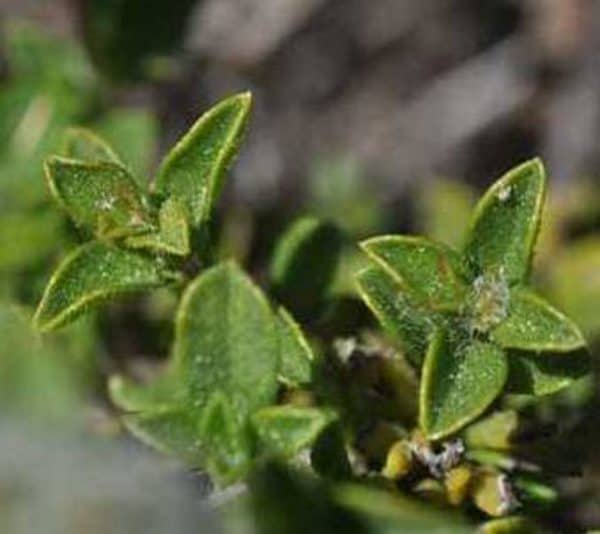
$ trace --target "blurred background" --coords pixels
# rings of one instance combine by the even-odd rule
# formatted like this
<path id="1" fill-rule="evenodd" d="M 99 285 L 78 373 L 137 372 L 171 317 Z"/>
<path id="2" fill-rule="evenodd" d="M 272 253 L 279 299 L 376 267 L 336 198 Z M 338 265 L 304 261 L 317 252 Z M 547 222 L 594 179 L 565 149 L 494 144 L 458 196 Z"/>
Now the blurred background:
<path id="1" fill-rule="evenodd" d="M 74 124 L 89 126 L 112 142 L 141 180 L 149 181 L 161 157 L 203 110 L 230 93 L 251 89 L 256 101 L 250 131 L 221 206 L 219 245 L 223 254 L 237 257 L 260 280 L 276 236 L 296 215 L 309 212 L 337 222 L 353 240 L 383 232 L 417 231 L 458 246 L 476 194 L 517 163 L 540 154 L 549 171 L 551 192 L 537 257 L 539 288 L 583 327 L 596 354 L 600 331 L 600 0 L 422 0 L 418 2 L 383 0 L 0 0 L 0 297 L 4 303 L 0 310 L 0 397 L 3 416 L 23 423 L 43 413 L 43 420 L 70 420 L 74 403 L 85 401 L 85 426 L 98 436 L 120 436 L 120 428 L 106 400 L 104 378 L 117 370 L 145 377 L 168 352 L 174 296 L 159 292 L 141 301 L 117 304 L 53 337 L 38 350 L 23 319 L 36 303 L 55 263 L 81 236 L 49 202 L 42 176 L 42 160 L 58 146 L 63 128 Z M 586 458 L 600 438 L 592 416 L 599 408 L 594 384 L 544 409 L 569 414 L 564 423 L 575 436 L 569 444 Z M 560 517 L 584 525 L 598 524 L 600 504 L 598 466 L 592 465 L 582 481 L 564 483 L 578 498 Z M 7 465 L 18 443 L 27 442 L 20 425 L 0 437 L 0 509 L 4 513 Z M 359 261 L 350 250 L 337 278 L 338 291 L 353 294 L 350 273 Z M 34 448 L 26 453 L 39 460 L 52 453 Z M 54 446 L 59 464 L 64 443 Z M 15 533 L 23 518 L 14 511 Z M 23 488 L 31 480 L 22 474 Z"/>

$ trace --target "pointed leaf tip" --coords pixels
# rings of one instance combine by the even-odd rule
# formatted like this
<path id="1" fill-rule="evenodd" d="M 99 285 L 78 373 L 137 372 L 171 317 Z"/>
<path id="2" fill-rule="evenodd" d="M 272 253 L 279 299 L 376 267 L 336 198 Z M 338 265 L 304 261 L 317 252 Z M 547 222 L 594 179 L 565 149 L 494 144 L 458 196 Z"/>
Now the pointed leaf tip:
<path id="1" fill-rule="evenodd" d="M 465 254 L 479 273 L 502 270 L 510 283 L 525 281 L 529 273 L 533 251 L 539 229 L 546 188 L 546 174 L 541 160 L 536 158 L 519 165 L 507 173 L 488 189 L 475 208 L 467 238 Z"/>
<path id="2" fill-rule="evenodd" d="M 56 329 L 72 321 L 90 307 L 113 296 L 161 286 L 173 279 L 173 274 L 159 268 L 154 260 L 133 252 L 127 251 L 102 242 L 92 242 L 78 248 L 65 258 L 53 275 L 47 286 L 34 316 L 33 322 L 37 329 L 43 332 Z"/>
<path id="3" fill-rule="evenodd" d="M 492 339 L 502 346 L 508 348 L 540 352 L 569 352 L 586 346 L 586 342 L 578 327 L 569 319 L 543 299 L 528 289 L 518 287 L 511 290 L 508 317 L 491 332 Z"/>
<path id="4" fill-rule="evenodd" d="M 156 191 L 165 197 L 174 197 L 185 206 L 190 223 L 195 226 L 209 219 L 222 187 L 225 175 L 236 155 L 247 125 L 252 103 L 251 93 L 247 92 L 235 95 L 220 102 L 200 117 L 190 129 L 177 143 L 167 155 L 160 166 L 155 184 Z"/>
<path id="5" fill-rule="evenodd" d="M 448 246 L 415 236 L 389 235 L 372 238 L 362 242 L 360 246 L 367 254 L 371 258 L 393 277 L 410 293 L 420 302 L 433 309 L 455 309 L 459 307 L 466 293 L 466 286 L 463 279 L 464 271 L 460 255 Z"/>

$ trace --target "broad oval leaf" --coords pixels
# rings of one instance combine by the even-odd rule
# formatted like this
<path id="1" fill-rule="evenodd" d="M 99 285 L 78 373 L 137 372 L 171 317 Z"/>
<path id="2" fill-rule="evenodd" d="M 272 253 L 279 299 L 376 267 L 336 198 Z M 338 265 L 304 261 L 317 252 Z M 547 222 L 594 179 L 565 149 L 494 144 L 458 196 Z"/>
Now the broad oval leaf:
<path id="1" fill-rule="evenodd" d="M 189 285 L 183 296 L 177 315 L 174 351 L 175 364 L 185 369 L 184 376 L 189 388 L 189 398 L 198 406 L 206 405 L 215 391 L 221 391 L 225 395 L 237 414 L 249 414 L 257 409 L 274 402 L 277 390 L 277 375 L 279 371 L 279 341 L 274 318 L 269 306 L 260 289 L 233 263 L 222 263 L 205 271 Z"/>
<path id="2" fill-rule="evenodd" d="M 251 107 L 251 93 L 242 93 L 223 100 L 203 115 L 198 120 L 169 153 L 161 164 L 155 183 L 156 192 L 166 198 L 173 196 L 185 207 L 192 226 L 196 226 L 209 219 L 214 205 L 222 187 L 224 176 L 238 151 L 239 145 L 244 134 Z"/>
<path id="3" fill-rule="evenodd" d="M 131 248 L 142 248 L 157 253 L 165 253 L 180 256 L 186 256 L 191 253 L 190 242 L 189 227 L 184 209 L 176 199 L 172 197 L 166 200 L 162 205 L 159 211 L 159 231 L 145 234 L 131 236 L 125 240 L 125 245 Z"/>
<path id="4" fill-rule="evenodd" d="M 428 338 L 435 325 L 433 319 L 429 314 L 415 306 L 409 299 L 404 290 L 386 271 L 379 267 L 369 267 L 359 272 L 356 276 L 359 291 L 363 299 L 386 331 L 400 343 L 400 348 L 413 365 L 420 366 L 427 348 Z"/>
<path id="5" fill-rule="evenodd" d="M 507 392 L 516 394 L 540 396 L 552 394 L 572 385 L 575 381 L 584 377 L 591 372 L 591 360 L 589 354 L 583 350 L 567 356 L 559 354 L 548 354 L 542 358 L 534 354 L 518 351 L 511 351 L 507 354 L 509 365 L 509 374 L 506 387 Z"/>
<path id="6" fill-rule="evenodd" d="M 507 318 L 490 333 L 492 339 L 502 346 L 506 348 L 534 351 L 568 352 L 585 346 L 586 342 L 577 326 L 569 319 L 536 294 L 525 288 L 516 287 L 511 290 Z"/>
<path id="7" fill-rule="evenodd" d="M 539 228 L 545 193 L 546 176 L 541 160 L 536 158 L 517 166 L 506 174 L 491 187 L 477 204 L 469 229 L 465 251 L 466 256 L 480 273 L 501 270 L 510 283 L 523 281 L 527 278 L 530 268 L 533 251 Z"/>
<path id="8" fill-rule="evenodd" d="M 508 374 L 508 365 L 503 350 L 494 345 L 476 340 L 458 339 L 451 339 L 449 335 L 441 330 L 434 335 L 425 358 L 422 373 L 420 395 L 420 426 L 429 439 L 439 439 L 459 430 L 482 413 L 492 403 L 502 390 Z"/>
<path id="9" fill-rule="evenodd" d="M 282 382 L 291 386 L 298 387 L 311 382 L 312 374 L 312 363 L 314 359 L 314 353 L 299 326 L 285 309 L 280 307 L 277 313 L 276 321 L 279 335 L 280 351 L 280 363 L 279 378 Z"/>
<path id="10" fill-rule="evenodd" d="M 46 176 L 51 192 L 57 201 L 78 224 L 89 227 L 99 236 L 115 237 L 147 231 L 152 228 L 152 217 L 144 195 L 135 181 L 126 169 L 116 163 L 107 161 L 87 162 L 54 156 L 45 161 Z"/>
<path id="11" fill-rule="evenodd" d="M 286 458 L 290 458 L 312 444 L 320 434 L 335 418 L 335 413 L 328 409 L 313 407 L 299 407 L 288 405 L 265 407 L 255 413 L 252 419 L 253 426 L 261 445 L 270 454 Z"/>
<path id="12" fill-rule="evenodd" d="M 108 143 L 103 139 L 88 129 L 79 127 L 71 127 L 66 130 L 63 136 L 63 142 L 61 152 L 61 156 L 71 159 L 92 163 L 106 161 L 118 164 L 122 166 L 123 164 L 120 158 Z"/>
<path id="13" fill-rule="evenodd" d="M 463 280 L 464 270 L 460 255 L 445 245 L 417 237 L 405 236 L 382 236 L 363 241 L 361 246 L 365 252 L 419 300 L 433 309 L 444 310 L 454 310 L 459 308 L 468 290 Z"/>
<path id="14" fill-rule="evenodd" d="M 277 298 L 301 320 L 313 319 L 319 312 L 336 274 L 343 242 L 342 235 L 336 227 L 312 217 L 304 217 L 294 222 L 285 232 L 278 242 L 271 261 L 270 272 L 273 292 Z"/>
<path id="15" fill-rule="evenodd" d="M 34 317 L 34 323 L 39 330 L 48 331 L 58 328 L 73 320 L 91 306 L 117 295 L 161 286 L 174 279 L 174 274 L 164 270 L 152 259 L 134 252 L 124 250 L 102 242 L 92 242 L 78 248 L 65 258 L 53 275 L 46 288 Z"/>

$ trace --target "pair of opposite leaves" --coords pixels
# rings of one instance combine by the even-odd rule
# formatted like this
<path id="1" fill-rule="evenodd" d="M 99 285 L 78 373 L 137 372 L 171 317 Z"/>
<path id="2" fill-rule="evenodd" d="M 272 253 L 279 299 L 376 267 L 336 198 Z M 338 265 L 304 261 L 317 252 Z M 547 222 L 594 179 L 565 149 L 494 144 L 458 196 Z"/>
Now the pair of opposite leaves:
<path id="1" fill-rule="evenodd" d="M 540 395 L 558 391 L 587 370 L 587 356 L 579 354 L 564 354 L 585 347 L 585 342 L 578 328 L 567 318 L 527 287 L 528 278 L 545 196 L 546 182 L 544 168 L 537 158 L 513 169 L 492 186 L 481 199 L 475 210 L 462 254 L 445 245 L 417 237 L 385 236 L 369 239 L 361 245 L 374 264 L 358 274 L 359 287 L 364 299 L 386 329 L 399 339 L 408 358 L 422 367 L 419 416 L 421 428 L 430 439 L 439 439 L 457 431 L 482 413 L 498 396 L 507 384 L 516 392 Z"/>
<path id="2" fill-rule="evenodd" d="M 310 381 L 312 351 L 292 317 L 282 308 L 273 313 L 259 289 L 234 264 L 224 263 L 207 270 L 188 286 L 179 307 L 173 356 L 166 374 L 150 386 L 138 386 L 116 376 L 110 382 L 111 397 L 118 406 L 128 412 L 124 419 L 128 427 L 145 441 L 209 469 L 214 476 L 225 481 L 240 477 L 256 454 L 292 455 L 311 442 L 334 417 L 330 410 L 275 405 L 279 381 L 297 385 Z M 154 195 L 147 195 L 111 148 L 86 130 L 74 129 L 67 133 L 62 156 L 51 157 L 46 164 L 46 174 L 52 195 L 77 224 L 90 230 L 96 238 L 77 249 L 62 262 L 50 281 L 33 320 L 40 331 L 50 331 L 70 322 L 91 306 L 118 294 L 156 287 L 173 281 L 178 275 L 165 267 L 167 256 L 184 258 L 191 253 L 190 231 L 201 231 L 211 214 L 229 163 L 237 152 L 250 109 L 250 96 L 244 93 L 221 102 L 202 117 L 166 157 L 158 172 Z"/>

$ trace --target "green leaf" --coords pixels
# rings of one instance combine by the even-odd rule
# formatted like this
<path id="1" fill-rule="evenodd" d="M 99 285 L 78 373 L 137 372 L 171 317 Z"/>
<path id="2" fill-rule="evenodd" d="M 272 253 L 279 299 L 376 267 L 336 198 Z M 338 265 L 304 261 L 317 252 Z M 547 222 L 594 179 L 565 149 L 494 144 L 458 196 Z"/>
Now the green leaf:
<path id="1" fill-rule="evenodd" d="M 540 159 L 533 159 L 516 167 L 506 174 L 491 187 L 477 204 L 468 234 L 465 252 L 467 257 L 480 272 L 501 270 L 510 283 L 523 281 L 527 278 L 530 268 L 533 251 L 539 228 L 545 193 L 546 174 Z"/>
<path id="2" fill-rule="evenodd" d="M 411 363 L 418 366 L 422 361 L 427 348 L 428 338 L 435 325 L 430 316 L 411 302 L 398 282 L 380 267 L 370 267 L 359 272 L 356 276 L 359 291 L 364 301 L 372 311 L 386 331 L 395 339 L 399 341 L 401 349 Z"/>
<path id="3" fill-rule="evenodd" d="M 222 393 L 216 391 L 203 411 L 203 415 L 200 424 L 200 442 L 206 458 L 204 465 L 214 477 L 223 483 L 229 483 L 239 478 L 248 471 L 252 455 L 252 445 L 246 419 L 233 411 L 231 405 Z"/>
<path id="4" fill-rule="evenodd" d="M 147 249 L 156 253 L 166 253 L 181 256 L 187 256 L 191 253 L 190 244 L 189 225 L 183 208 L 175 198 L 169 198 L 162 205 L 159 212 L 159 231 L 146 234 L 130 236 L 125 241 L 126 246 L 132 248 L 142 248 Z"/>
<path id="5" fill-rule="evenodd" d="M 280 365 L 278 324 L 263 294 L 234 263 L 222 263 L 205 271 L 190 284 L 182 297 L 176 320 L 173 356 L 165 373 L 149 385 L 137 385 L 119 377 L 111 378 L 109 389 L 113 402 L 123 409 L 136 412 L 125 415 L 125 421 L 132 432 L 149 445 L 174 454 L 192 465 L 207 469 L 223 483 L 229 483 L 246 473 L 255 452 L 249 417 L 258 410 L 276 402 L 278 388 L 277 377 Z"/>
<path id="6" fill-rule="evenodd" d="M 296 387 L 310 383 L 312 376 L 312 363 L 314 359 L 314 354 L 299 326 L 284 308 L 280 306 L 276 317 L 279 335 L 281 365 L 279 373 L 279 379 L 286 384 Z"/>
<path id="7" fill-rule="evenodd" d="M 518 394 L 541 396 L 555 393 L 571 385 L 575 381 L 587 375 L 591 370 L 590 356 L 586 351 L 582 350 L 568 356 L 551 354 L 546 355 L 542 358 L 537 355 L 518 351 L 510 351 L 508 355 L 509 369 L 509 374 L 506 387 L 508 392 Z"/>
<path id="8" fill-rule="evenodd" d="M 89 129 L 77 127 L 72 127 L 67 129 L 63 135 L 63 143 L 59 154 L 69 159 L 90 163 L 107 162 L 111 162 L 122 166 L 122 162 L 119 157 L 108 143 Z"/>
<path id="9" fill-rule="evenodd" d="M 251 93 L 242 93 L 222 101 L 203 115 L 198 120 L 169 153 L 161 164 L 155 183 L 157 193 L 167 198 L 173 196 L 186 208 L 191 225 L 195 227 L 208 220 L 222 188 L 224 177 L 237 152 L 247 123 L 251 105 Z"/>
<path id="10" fill-rule="evenodd" d="M 417 299 L 433 309 L 444 310 L 454 310 L 460 307 L 467 290 L 462 278 L 464 270 L 459 255 L 447 246 L 429 241 L 423 238 L 406 236 L 380 236 L 360 243 L 364 251 L 380 265 Z"/>
<path id="11" fill-rule="evenodd" d="M 189 464 L 197 467 L 203 464 L 204 456 L 198 446 L 199 440 L 199 432 L 197 419 L 192 412 L 183 406 L 174 405 L 164 407 L 151 411 L 128 414 L 122 417 L 123 422 L 128 430 L 142 442 L 166 454 L 173 454 Z"/>
<path id="12" fill-rule="evenodd" d="M 335 419 L 335 414 L 331 410 L 313 407 L 298 407 L 289 405 L 267 407 L 256 412 L 252 418 L 254 429 L 262 446 L 271 454 L 285 458 L 290 458 L 311 445 L 325 428 Z"/>
<path id="13" fill-rule="evenodd" d="M 182 298 L 176 321 L 174 353 L 177 363 L 185 369 L 185 378 L 190 389 L 189 396 L 199 406 L 206 405 L 215 391 L 223 392 L 237 414 L 248 414 L 275 401 L 277 390 L 277 374 L 279 370 L 279 342 L 274 317 L 262 293 L 234 263 L 223 263 L 205 271 L 189 285 Z"/>
<path id="14" fill-rule="evenodd" d="M 65 258 L 53 275 L 47 286 L 34 318 L 34 323 L 40 331 L 48 331 L 58 328 L 73 320 L 91 306 L 117 295 L 161 286 L 173 279 L 174 275 L 164 270 L 153 260 L 137 253 L 124 250 L 102 242 L 92 242 L 78 248 Z"/>
<path id="15" fill-rule="evenodd" d="M 130 412 L 134 412 L 165 409 L 184 399 L 185 388 L 180 388 L 179 377 L 169 369 L 166 373 L 148 384 L 136 384 L 126 377 L 119 375 L 115 375 L 110 378 L 108 385 L 108 389 L 111 400 L 116 406 L 125 411 Z"/>
<path id="16" fill-rule="evenodd" d="M 441 330 L 434 335 L 425 358 L 422 372 L 420 396 L 420 426 L 429 439 L 439 439 L 455 432 L 477 417 L 492 403 L 502 390 L 508 374 L 508 367 L 504 352 L 494 345 L 475 340 L 451 339 Z"/>
<path id="17" fill-rule="evenodd" d="M 493 412 L 487 417 L 468 426 L 463 433 L 463 437 L 466 444 L 471 448 L 481 448 L 497 450 L 505 450 L 510 449 L 519 424 L 519 417 L 516 411 L 510 410 Z"/>
<path id="18" fill-rule="evenodd" d="M 508 317 L 491 332 L 491 338 L 503 347 L 540 352 L 542 351 L 567 352 L 586 346 L 586 342 L 578 328 L 573 322 L 541 298 L 526 288 L 518 288 L 511 289 Z"/>
<path id="19" fill-rule="evenodd" d="M 304 217 L 295 221 L 284 233 L 277 244 L 270 266 L 270 275 L 274 295 L 301 320 L 315 319 L 328 295 L 328 292 L 336 274 L 343 242 L 340 232 L 332 225 L 311 217 Z"/>
<path id="20" fill-rule="evenodd" d="M 46 161 L 45 167 L 46 175 L 51 192 L 59 204 L 66 210 L 76 223 L 90 227 L 97 235 L 116 237 L 150 230 L 152 226 L 151 216 L 146 200 L 138 186 L 126 169 L 113 162 L 106 161 L 86 162 L 54 156 Z"/>

